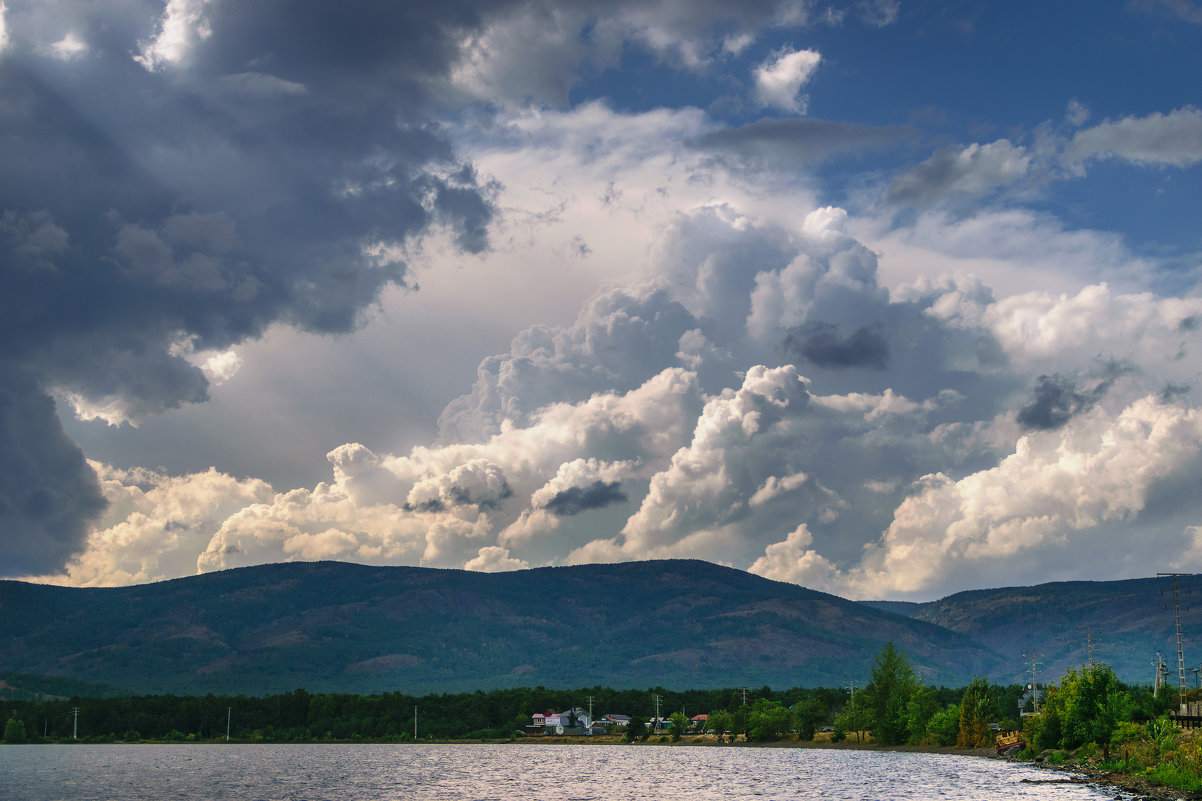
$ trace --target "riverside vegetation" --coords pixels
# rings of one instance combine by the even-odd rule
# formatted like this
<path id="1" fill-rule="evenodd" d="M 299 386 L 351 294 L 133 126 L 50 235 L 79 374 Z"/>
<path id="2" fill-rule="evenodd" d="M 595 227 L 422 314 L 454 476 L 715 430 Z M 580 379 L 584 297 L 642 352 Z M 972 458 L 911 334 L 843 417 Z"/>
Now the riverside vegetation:
<path id="1" fill-rule="evenodd" d="M 5 743 L 72 742 L 73 710 L 79 709 L 79 740 L 87 742 L 190 742 L 224 740 L 228 721 L 230 738 L 243 742 L 376 741 L 399 742 L 413 740 L 414 710 L 418 710 L 418 737 L 423 740 L 511 740 L 521 737 L 534 712 L 583 705 L 590 697 L 598 714 L 621 713 L 632 717 L 624 742 L 650 740 L 656 696 L 669 722 L 663 738 L 678 740 L 701 734 L 691 729 L 689 715 L 707 711 L 705 732 L 753 741 L 812 740 L 820 727 L 830 727 L 830 739 L 888 746 L 903 745 L 974 748 L 992 747 L 997 730 L 1022 730 L 1027 748 L 1018 756 L 1128 776 L 1192 792 L 1202 791 L 1202 736 L 1182 729 L 1168 714 L 1177 697 L 1171 692 L 1155 698 L 1149 688 L 1122 684 L 1108 665 L 1068 670 L 1058 685 L 1043 689 L 1039 713 L 1019 718 L 1025 690 L 1021 685 L 998 686 L 979 677 L 963 688 L 932 687 L 919 680 L 907 656 L 889 642 L 876 657 L 867 686 L 855 693 L 842 688 L 736 689 L 673 691 L 658 687 L 645 691 L 596 687 L 559 691 L 542 687 L 417 696 L 394 693 L 363 695 L 297 691 L 265 696 L 150 696 L 45 698 L 7 701 L 10 713 L 4 727 Z"/>

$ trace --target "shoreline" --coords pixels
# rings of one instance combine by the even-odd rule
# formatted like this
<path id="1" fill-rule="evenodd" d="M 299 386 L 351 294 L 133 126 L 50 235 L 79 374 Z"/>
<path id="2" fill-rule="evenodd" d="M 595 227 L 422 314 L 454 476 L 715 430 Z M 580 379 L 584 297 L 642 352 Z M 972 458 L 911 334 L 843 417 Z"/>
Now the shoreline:
<path id="1" fill-rule="evenodd" d="M 883 746 L 870 743 L 815 741 L 794 741 L 721 743 L 714 740 L 703 741 L 683 739 L 677 742 L 620 743 L 616 742 L 583 742 L 564 737 L 541 742 L 533 738 L 513 741 L 505 744 L 559 745 L 617 744 L 636 746 L 751 748 L 785 748 L 827 750 L 853 750 L 954 755 L 1000 760 L 1022 764 L 1064 776 L 1063 780 L 1051 779 L 1046 783 L 1083 784 L 1103 790 L 1118 790 L 1138 801 L 1202 801 L 1202 794 L 1151 783 L 1143 777 L 1103 770 L 1088 764 L 1053 764 L 998 754 L 994 748 L 964 748 L 952 746 L 931 746 L 909 745 Z"/>
<path id="2" fill-rule="evenodd" d="M 366 745 L 370 744 L 405 745 L 445 744 L 549 747 L 562 746 L 619 745 L 633 747 L 655 746 L 659 747 L 754 748 L 833 750 L 853 750 L 962 756 L 1000 760 L 1018 763 L 1064 776 L 1061 780 L 1050 780 L 1046 783 L 1083 784 L 1102 789 L 1117 790 L 1138 801 L 1202 801 L 1202 794 L 1153 783 L 1141 776 L 1103 770 L 1089 764 L 1055 764 L 997 754 L 994 748 L 964 748 L 952 746 L 933 746 L 911 745 L 883 746 L 872 743 L 788 740 L 771 742 L 719 742 L 708 737 L 685 738 L 677 742 L 621 742 L 619 738 L 607 737 L 528 737 L 514 740 L 454 740 L 406 741 L 369 740 L 357 741 L 229 741 L 228 745 Z M 207 745 L 227 744 L 219 740 L 198 742 L 160 741 L 95 743 L 32 743 L 27 745 Z"/>

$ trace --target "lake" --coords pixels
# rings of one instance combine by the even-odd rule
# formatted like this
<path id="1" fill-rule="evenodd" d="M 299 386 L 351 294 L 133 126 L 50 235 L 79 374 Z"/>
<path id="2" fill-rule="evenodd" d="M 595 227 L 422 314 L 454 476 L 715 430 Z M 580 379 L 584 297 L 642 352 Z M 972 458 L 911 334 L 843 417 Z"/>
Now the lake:
<path id="1" fill-rule="evenodd" d="M 266 801 L 499 800 L 544 798 L 556 801 L 664 801 L 683 797 L 695 801 L 789 799 L 832 801 L 935 799 L 942 801 L 1018 801 L 1025 798 L 1082 801 L 1120 797 L 1088 786 L 1045 783 L 1065 776 L 1020 764 L 968 756 L 802 748 L 745 748 L 585 745 L 463 745 L 441 744 L 385 745 L 220 745 L 93 745 L 0 747 L 0 796 L 13 801 L 213 800 Z"/>

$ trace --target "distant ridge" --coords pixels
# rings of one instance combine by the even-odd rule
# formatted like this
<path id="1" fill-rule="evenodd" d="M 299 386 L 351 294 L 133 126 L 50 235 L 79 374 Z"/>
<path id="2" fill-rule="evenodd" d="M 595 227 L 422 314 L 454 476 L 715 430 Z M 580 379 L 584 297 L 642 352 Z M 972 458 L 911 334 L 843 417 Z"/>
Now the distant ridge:
<path id="1" fill-rule="evenodd" d="M 1111 662 L 1126 680 L 1150 682 L 1154 650 L 1174 651 L 1171 612 L 1166 613 L 1154 578 L 1117 582 L 1075 582 L 960 593 L 931 603 L 857 602 L 700 561 L 670 560 L 533 569 L 495 574 L 413 567 L 379 567 L 330 562 L 261 565 L 130 587 L 80 589 L 0 580 L 0 670 L 116 686 L 135 693 L 272 693 L 303 687 L 313 691 L 370 692 L 451 692 L 512 686 L 676 688 L 864 685 L 874 656 L 888 640 L 907 652 L 924 681 L 958 686 L 981 674 L 999 683 L 1024 681 L 1022 654 L 1036 651 L 1045 655 L 1044 677 L 1054 681 L 1068 664 L 1084 662 L 1082 626 L 1096 626 L 1095 657 Z M 1202 615 L 1190 611 L 1185 622 L 1202 647 Z M 1187 661 L 1202 652 L 1187 645 Z"/>
<path id="2" fill-rule="evenodd" d="M 925 622 L 865 607 L 838 597 L 699 561 L 676 560 L 543 568 L 496 574 L 411 567 L 375 567 L 329 562 L 262 565 L 131 587 L 78 589 L 0 581 L 0 634 L 7 646 L 0 655 L 0 670 L 65 677 L 125 687 L 134 692 L 278 692 L 302 686 L 315 691 L 457 691 L 514 686 L 678 687 L 835 685 L 864 680 L 874 654 L 889 640 L 906 650 L 923 676 L 938 683 L 959 683 L 998 662 L 998 656 L 964 635 Z"/>

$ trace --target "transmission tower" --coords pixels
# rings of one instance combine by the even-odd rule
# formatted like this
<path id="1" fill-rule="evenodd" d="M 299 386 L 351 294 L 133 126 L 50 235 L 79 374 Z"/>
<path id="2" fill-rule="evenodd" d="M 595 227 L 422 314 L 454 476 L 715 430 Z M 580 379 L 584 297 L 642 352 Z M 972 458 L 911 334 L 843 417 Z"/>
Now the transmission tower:
<path id="1" fill-rule="evenodd" d="M 1030 653 L 1032 654 L 1025 654 L 1024 658 L 1030 662 L 1032 679 L 1031 686 L 1033 710 L 1035 713 L 1039 713 L 1039 702 L 1037 676 L 1037 669 L 1042 663 L 1040 654 Z"/>
<path id="2" fill-rule="evenodd" d="M 1179 577 L 1190 577 L 1190 574 L 1180 573 L 1158 573 L 1158 577 L 1171 577 L 1174 608 L 1175 627 L 1178 662 L 1179 706 L 1179 713 L 1183 713 L 1185 708 L 1185 695 L 1186 691 L 1184 655 L 1183 650 L 1183 633 L 1181 623 L 1181 607 L 1179 595 Z"/>
<path id="3" fill-rule="evenodd" d="M 1076 627 L 1076 631 L 1084 632 L 1086 637 L 1087 663 L 1089 668 L 1092 669 L 1094 665 L 1093 656 L 1093 634 L 1096 628 L 1088 626 Z"/>

